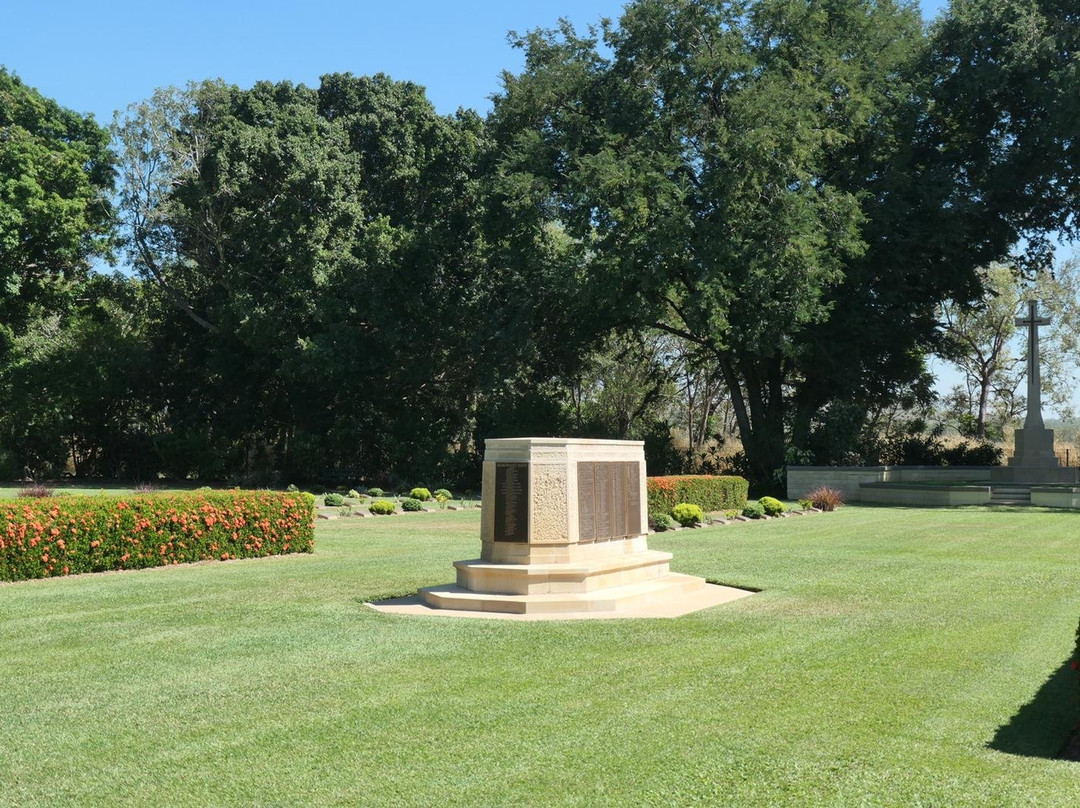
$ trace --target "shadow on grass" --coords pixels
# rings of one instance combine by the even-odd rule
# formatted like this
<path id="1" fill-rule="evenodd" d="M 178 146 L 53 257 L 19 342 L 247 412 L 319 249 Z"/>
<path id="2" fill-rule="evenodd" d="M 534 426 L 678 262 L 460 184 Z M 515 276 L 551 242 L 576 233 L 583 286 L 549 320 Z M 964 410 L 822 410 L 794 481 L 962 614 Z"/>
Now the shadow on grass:
<path id="1" fill-rule="evenodd" d="M 1080 708 L 1077 703 L 1077 674 L 1071 670 L 1071 657 L 1063 662 L 1056 671 L 1051 674 L 1031 700 L 1026 704 L 1005 724 L 998 728 L 988 747 L 997 751 L 1020 756 L 1056 759 L 1061 757 L 1080 716 Z"/>

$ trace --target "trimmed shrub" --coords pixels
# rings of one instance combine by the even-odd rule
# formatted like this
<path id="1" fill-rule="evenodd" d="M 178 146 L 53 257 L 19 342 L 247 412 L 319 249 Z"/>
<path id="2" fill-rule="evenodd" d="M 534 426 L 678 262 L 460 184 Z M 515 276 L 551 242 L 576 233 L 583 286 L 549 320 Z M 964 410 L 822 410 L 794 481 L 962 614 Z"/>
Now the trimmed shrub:
<path id="1" fill-rule="evenodd" d="M 432 499 L 432 495 L 429 489 L 420 487 L 411 489 L 409 498 L 423 502 L 428 501 Z"/>
<path id="2" fill-rule="evenodd" d="M 648 512 L 651 516 L 660 513 L 672 513 L 676 504 L 685 503 L 697 505 L 704 511 L 720 511 L 728 509 L 740 509 L 746 504 L 749 484 L 743 477 L 704 475 L 680 475 L 682 476 L 652 477 L 647 479 Z"/>
<path id="3" fill-rule="evenodd" d="M 44 485 L 34 484 L 22 488 L 17 492 L 16 496 L 20 498 L 46 498 L 54 496 L 54 489 Z"/>
<path id="4" fill-rule="evenodd" d="M 752 519 L 761 519 L 765 514 L 765 510 L 760 502 L 748 503 L 742 510 L 742 516 Z"/>
<path id="5" fill-rule="evenodd" d="M 383 499 L 375 499 L 369 506 L 369 510 L 372 514 L 379 515 L 389 515 L 395 513 L 395 506 L 393 502 Z"/>
<path id="6" fill-rule="evenodd" d="M 384 492 L 382 489 L 375 487 L 368 489 L 368 495 L 372 497 L 380 497 L 384 496 Z"/>
<path id="7" fill-rule="evenodd" d="M 841 506 L 844 501 L 843 494 L 837 490 L 824 485 L 808 493 L 807 497 L 811 502 L 814 507 L 826 512 L 830 512 Z"/>
<path id="8" fill-rule="evenodd" d="M 444 501 L 452 500 L 453 496 L 450 490 L 443 488 L 435 490 L 434 495 L 436 499 L 440 498 Z"/>
<path id="9" fill-rule="evenodd" d="M 670 516 L 666 514 L 661 513 L 656 515 L 651 519 L 654 530 L 658 532 L 663 532 L 669 530 L 673 526 L 673 522 Z"/>
<path id="10" fill-rule="evenodd" d="M 325 506 L 338 507 L 345 505 L 345 499 L 342 495 L 335 493 L 325 494 L 323 498 L 323 502 Z"/>
<path id="11" fill-rule="evenodd" d="M 695 504 L 689 503 L 678 503 L 672 510 L 672 517 L 684 527 L 689 527 L 700 523 L 703 519 L 704 515 L 701 507 Z"/>
<path id="12" fill-rule="evenodd" d="M 776 516 L 786 511 L 786 508 L 782 502 L 775 498 L 767 496 L 760 498 L 759 503 L 763 508 L 765 515 L 772 516 Z"/>
<path id="13" fill-rule="evenodd" d="M 735 509 L 731 509 L 724 512 L 724 517 L 728 519 L 733 519 L 741 515 L 741 510 Z"/>
<path id="14" fill-rule="evenodd" d="M 409 497 L 402 501 L 401 505 L 402 511 L 417 512 L 424 510 L 421 500 Z"/>
<path id="15" fill-rule="evenodd" d="M 299 491 L 298 487 L 294 484 L 289 484 L 285 490 L 290 493 L 295 493 Z"/>
<path id="16" fill-rule="evenodd" d="M 808 509 L 813 507 L 813 503 L 811 499 L 807 498 L 803 498 L 798 500 L 798 504 L 801 509 Z"/>
<path id="17" fill-rule="evenodd" d="M 348 498 L 356 499 L 360 499 L 362 495 L 354 489 L 350 489 L 347 494 Z"/>
<path id="18" fill-rule="evenodd" d="M 135 569 L 217 559 L 235 559 L 312 551 L 314 542 L 314 498 L 307 494 L 266 491 L 229 491 L 205 493 L 158 493 L 151 496 L 110 497 L 73 496 L 30 500 L 0 500 L 0 580 L 11 581 L 111 570 Z"/>

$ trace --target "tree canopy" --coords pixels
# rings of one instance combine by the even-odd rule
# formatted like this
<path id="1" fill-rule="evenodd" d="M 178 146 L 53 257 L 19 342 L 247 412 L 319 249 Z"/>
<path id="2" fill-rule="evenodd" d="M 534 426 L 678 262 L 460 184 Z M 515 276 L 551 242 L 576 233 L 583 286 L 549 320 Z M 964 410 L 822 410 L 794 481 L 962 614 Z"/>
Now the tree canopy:
<path id="1" fill-rule="evenodd" d="M 487 436 L 561 432 L 645 438 L 664 464 L 706 459 L 733 423 L 745 452 L 738 468 L 767 488 L 789 457 L 832 463 L 852 453 L 898 401 L 926 405 L 932 395 L 926 357 L 957 348 L 941 313 L 970 324 L 994 285 L 984 268 L 1001 261 L 1030 281 L 1048 268 L 1054 240 L 1077 234 L 1080 22 L 1070 4 L 1054 0 L 958 0 L 931 26 L 904 0 L 632 0 L 618 20 L 581 31 L 569 23 L 511 36 L 526 57 L 522 71 L 504 74 L 491 114 L 438 115 L 419 86 L 384 76 L 324 75 L 318 87 L 261 81 L 248 89 L 210 81 L 160 91 L 117 117 L 112 152 L 103 129 L 0 72 L 0 380 L 7 407 L 0 415 L 0 467 L 100 474 L 153 474 L 263 480 L 324 476 L 475 480 L 480 441 Z M 113 276 L 87 274 L 88 262 L 121 244 L 130 272 Z M 683 431 L 684 461 L 672 449 L 672 431 Z M 115 162 L 119 179 L 114 208 L 108 203 Z"/>
<path id="2" fill-rule="evenodd" d="M 554 227 L 574 244 L 565 282 L 590 309 L 605 312 L 610 328 L 658 327 L 690 341 L 723 372 L 753 475 L 763 481 L 784 463 L 785 447 L 813 448 L 815 431 L 829 430 L 832 411 L 852 406 L 867 413 L 923 381 L 923 358 L 940 340 L 935 306 L 944 298 L 969 302 L 981 291 L 977 267 L 1005 254 L 1023 236 L 1037 249 L 1049 231 L 1071 232 L 1075 225 L 1070 126 L 1077 109 L 1077 78 L 1064 54 L 1075 51 L 1076 23 L 1054 3 L 1017 3 L 1001 14 L 988 2 L 966 2 L 928 33 L 913 5 L 855 0 L 822 3 L 641 0 L 629 4 L 621 21 L 579 34 L 569 23 L 516 38 L 527 57 L 523 73 L 505 76 L 491 124 L 500 148 L 497 185 L 505 214 L 515 220 L 516 253 L 527 257 Z M 1037 57 L 1026 56 L 1011 40 L 1018 16 L 1039 30 Z M 971 116 L 973 86 L 1001 88 Z M 1031 104 L 1046 114 L 1019 114 Z"/>

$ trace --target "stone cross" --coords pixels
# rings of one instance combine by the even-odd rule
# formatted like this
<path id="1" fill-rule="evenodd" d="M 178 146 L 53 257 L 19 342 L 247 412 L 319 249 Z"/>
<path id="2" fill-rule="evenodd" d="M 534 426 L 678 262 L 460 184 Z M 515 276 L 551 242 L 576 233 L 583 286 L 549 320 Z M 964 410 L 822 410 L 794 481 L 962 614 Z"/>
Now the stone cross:
<path id="1" fill-rule="evenodd" d="M 1041 407 L 1041 382 L 1039 362 L 1038 333 L 1038 326 L 1051 325 L 1050 317 L 1038 317 L 1038 300 L 1028 300 L 1028 317 L 1017 317 L 1014 323 L 1018 326 L 1026 326 L 1028 330 L 1027 375 L 1027 410 L 1024 429 L 1044 429 Z"/>

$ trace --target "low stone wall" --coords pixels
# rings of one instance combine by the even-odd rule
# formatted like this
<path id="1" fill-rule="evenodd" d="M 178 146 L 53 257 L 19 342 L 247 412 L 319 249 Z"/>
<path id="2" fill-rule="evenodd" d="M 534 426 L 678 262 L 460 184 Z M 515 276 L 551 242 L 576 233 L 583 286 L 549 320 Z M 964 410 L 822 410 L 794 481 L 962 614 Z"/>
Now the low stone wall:
<path id="1" fill-rule="evenodd" d="M 989 482 L 992 466 L 869 466 L 865 467 L 791 466 L 786 468 L 787 478 L 787 494 L 790 499 L 801 498 L 814 489 L 823 485 L 840 491 L 849 502 L 862 500 L 861 483 L 969 482 L 974 483 Z"/>
<path id="2" fill-rule="evenodd" d="M 984 505 L 989 503 L 991 498 L 991 486 L 969 485 L 936 486 L 927 484 L 889 483 L 861 483 L 860 488 L 860 501 L 884 504 L 919 506 L 943 506 Z"/>
<path id="3" fill-rule="evenodd" d="M 1031 492 L 1031 505 L 1049 507 L 1076 509 L 1080 509 L 1080 487 L 1069 487 L 1060 486 L 1056 487 L 1032 487 Z"/>

